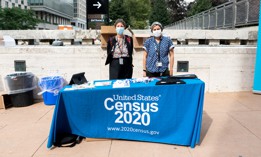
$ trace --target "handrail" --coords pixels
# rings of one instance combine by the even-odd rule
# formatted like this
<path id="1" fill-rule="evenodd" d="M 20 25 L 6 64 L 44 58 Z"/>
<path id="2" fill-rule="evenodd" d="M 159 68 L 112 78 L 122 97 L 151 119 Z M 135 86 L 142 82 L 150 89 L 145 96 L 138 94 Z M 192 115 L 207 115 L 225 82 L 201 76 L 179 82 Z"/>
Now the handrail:
<path id="1" fill-rule="evenodd" d="M 220 29 L 241 27 L 243 26 L 258 25 L 259 21 L 259 10 L 260 0 L 234 0 L 220 5 L 192 16 L 176 22 L 172 24 L 165 26 L 166 29 Z"/>

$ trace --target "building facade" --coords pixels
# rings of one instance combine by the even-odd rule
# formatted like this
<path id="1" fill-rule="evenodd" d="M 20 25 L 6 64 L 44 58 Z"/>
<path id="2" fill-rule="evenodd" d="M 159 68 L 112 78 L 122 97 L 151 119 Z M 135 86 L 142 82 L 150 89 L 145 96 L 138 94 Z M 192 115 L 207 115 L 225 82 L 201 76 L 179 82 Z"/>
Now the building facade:
<path id="1" fill-rule="evenodd" d="M 39 24 L 37 27 L 37 29 L 57 29 L 57 25 L 71 25 L 71 20 L 72 20 L 74 16 L 73 10 L 73 0 L 28 0 L 28 3 L 31 9 L 34 10 L 37 17 L 39 19 L 43 21 L 43 23 Z"/>
<path id="2" fill-rule="evenodd" d="M 3 8 L 7 8 L 18 7 L 22 9 L 32 9 L 35 13 L 37 18 L 43 21 L 42 23 L 38 24 L 37 28 L 35 29 L 44 29 L 51 30 L 58 29 L 58 25 L 72 25 L 74 28 L 79 29 L 85 29 L 87 28 L 86 19 L 86 0 L 0 0 L 0 7 Z"/>
<path id="3" fill-rule="evenodd" d="M 86 0 L 73 0 L 74 8 L 74 17 L 71 22 L 73 26 L 77 27 L 81 29 L 86 29 Z"/>
<path id="4" fill-rule="evenodd" d="M 28 5 L 27 0 L 0 0 L 0 8 L 9 8 L 18 7 L 22 9 L 29 9 L 30 7 Z"/>

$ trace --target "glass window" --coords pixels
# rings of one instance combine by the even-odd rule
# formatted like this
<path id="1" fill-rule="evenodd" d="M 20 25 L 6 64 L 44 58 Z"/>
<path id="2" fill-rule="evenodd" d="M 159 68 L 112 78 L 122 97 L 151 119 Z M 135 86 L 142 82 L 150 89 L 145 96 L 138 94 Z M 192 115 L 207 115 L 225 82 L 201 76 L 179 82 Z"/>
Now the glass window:
<path id="1" fill-rule="evenodd" d="M 43 13 L 41 11 L 40 17 L 41 15 L 41 20 L 43 20 Z"/>

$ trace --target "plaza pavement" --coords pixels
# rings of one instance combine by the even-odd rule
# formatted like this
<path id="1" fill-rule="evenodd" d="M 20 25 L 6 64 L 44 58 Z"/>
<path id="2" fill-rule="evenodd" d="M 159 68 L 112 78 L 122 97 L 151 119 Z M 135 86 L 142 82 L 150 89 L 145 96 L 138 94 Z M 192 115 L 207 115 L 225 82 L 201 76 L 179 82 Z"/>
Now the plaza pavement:
<path id="1" fill-rule="evenodd" d="M 47 139 L 54 109 L 54 106 L 46 106 L 41 102 L 25 107 L 4 109 L 0 109 L 0 157 L 65 157 L 69 156 L 78 157 L 261 157 L 261 95 L 255 94 L 251 92 L 235 92 L 233 93 L 205 93 L 203 117 L 201 132 L 201 140 L 200 144 L 193 148 L 183 146 L 164 144 L 145 142 L 118 140 L 99 140 L 83 141 L 74 147 L 70 148 L 65 147 L 61 148 L 47 149 Z"/>

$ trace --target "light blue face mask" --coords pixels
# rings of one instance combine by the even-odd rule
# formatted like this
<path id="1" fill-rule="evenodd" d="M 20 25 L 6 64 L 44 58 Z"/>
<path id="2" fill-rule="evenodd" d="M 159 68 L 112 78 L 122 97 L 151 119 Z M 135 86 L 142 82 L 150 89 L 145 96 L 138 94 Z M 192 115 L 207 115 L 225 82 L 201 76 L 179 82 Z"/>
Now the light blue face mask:
<path id="1" fill-rule="evenodd" d="M 122 35 L 124 31 L 124 27 L 116 27 L 116 30 L 117 34 Z"/>

